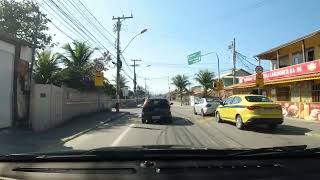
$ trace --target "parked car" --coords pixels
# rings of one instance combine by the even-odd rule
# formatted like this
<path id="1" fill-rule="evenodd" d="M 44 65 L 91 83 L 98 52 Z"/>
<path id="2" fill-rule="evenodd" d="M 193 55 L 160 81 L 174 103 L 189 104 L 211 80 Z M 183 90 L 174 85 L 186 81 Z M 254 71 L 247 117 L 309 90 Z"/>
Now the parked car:
<path id="1" fill-rule="evenodd" d="M 150 98 L 146 99 L 142 109 L 142 123 L 157 123 L 155 122 L 162 123 L 171 123 L 172 121 L 172 117 L 170 107 L 173 103 L 169 104 L 169 102 L 167 99 L 163 98 Z"/>
<path id="2" fill-rule="evenodd" d="M 217 108 L 220 104 L 220 99 L 217 97 L 211 97 L 209 98 L 202 98 L 197 102 L 195 103 L 194 110 L 194 114 L 201 114 L 202 116 L 206 115 L 215 114 L 215 112 Z"/>
<path id="3" fill-rule="evenodd" d="M 283 123 L 283 119 L 282 109 L 280 105 L 272 102 L 270 99 L 265 96 L 259 95 L 253 95 L 249 94 L 247 95 L 234 95 L 224 100 L 219 106 L 216 111 L 216 118 L 217 122 L 221 122 L 223 120 L 235 122 L 238 129 L 243 129 L 246 125 L 261 124 L 266 124 L 273 129 L 277 127 L 278 125 Z"/>

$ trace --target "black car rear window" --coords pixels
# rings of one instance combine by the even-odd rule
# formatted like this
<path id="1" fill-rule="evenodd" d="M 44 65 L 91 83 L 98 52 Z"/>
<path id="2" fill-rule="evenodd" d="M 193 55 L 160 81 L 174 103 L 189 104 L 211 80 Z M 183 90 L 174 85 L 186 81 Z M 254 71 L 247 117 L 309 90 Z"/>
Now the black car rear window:
<path id="1" fill-rule="evenodd" d="M 272 102 L 270 99 L 264 96 L 246 96 L 245 99 L 249 102 Z"/>
<path id="2" fill-rule="evenodd" d="M 169 108 L 170 107 L 169 102 L 165 99 L 151 99 L 150 101 L 150 105 L 153 107 L 165 108 Z"/>

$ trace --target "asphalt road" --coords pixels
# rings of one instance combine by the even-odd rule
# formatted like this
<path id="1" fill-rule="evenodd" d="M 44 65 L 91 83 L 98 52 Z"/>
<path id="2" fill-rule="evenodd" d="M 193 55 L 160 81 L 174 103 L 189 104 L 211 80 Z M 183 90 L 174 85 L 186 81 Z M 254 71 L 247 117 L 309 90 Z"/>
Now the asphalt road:
<path id="1" fill-rule="evenodd" d="M 319 146 L 319 137 L 306 136 L 305 134 L 309 129 L 297 126 L 289 121 L 287 121 L 275 130 L 271 130 L 264 126 L 258 127 L 252 127 L 245 130 L 238 130 L 232 123 L 216 123 L 213 116 L 203 117 L 193 114 L 192 108 L 185 106 L 172 106 L 173 123 L 165 125 L 153 124 L 142 124 L 139 116 L 141 112 L 141 108 L 128 109 L 122 110 L 130 113 L 118 119 L 106 124 L 102 124 L 97 128 L 65 143 L 64 146 L 73 149 L 88 149 L 113 146 L 149 145 L 189 145 L 197 147 L 205 147 L 218 149 L 231 148 L 256 148 L 276 146 L 297 145 L 306 144 L 311 147 L 315 147 Z"/>

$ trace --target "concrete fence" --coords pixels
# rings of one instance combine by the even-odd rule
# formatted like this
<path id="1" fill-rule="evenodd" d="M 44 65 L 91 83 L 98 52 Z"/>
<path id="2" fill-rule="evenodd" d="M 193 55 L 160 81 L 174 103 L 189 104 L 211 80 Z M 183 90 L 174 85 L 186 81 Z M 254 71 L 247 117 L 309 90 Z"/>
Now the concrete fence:
<path id="1" fill-rule="evenodd" d="M 65 87 L 57 87 L 53 85 L 35 84 L 33 88 L 32 94 L 31 105 L 31 112 L 30 116 L 32 129 L 35 131 L 41 131 L 49 129 L 69 120 L 74 117 L 85 115 L 97 112 L 111 109 L 113 105 L 111 98 L 105 95 L 99 95 L 94 92 L 81 92 L 77 90 Z"/>

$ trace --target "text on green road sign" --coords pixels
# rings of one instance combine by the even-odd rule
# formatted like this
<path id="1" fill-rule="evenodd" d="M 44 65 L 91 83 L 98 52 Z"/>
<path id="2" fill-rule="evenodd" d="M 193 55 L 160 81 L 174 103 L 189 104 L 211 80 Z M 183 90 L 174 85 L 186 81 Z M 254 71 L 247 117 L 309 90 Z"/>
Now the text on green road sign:
<path id="1" fill-rule="evenodd" d="M 189 65 L 196 63 L 201 61 L 201 51 L 200 51 L 193 53 L 187 56 L 188 64 Z"/>

